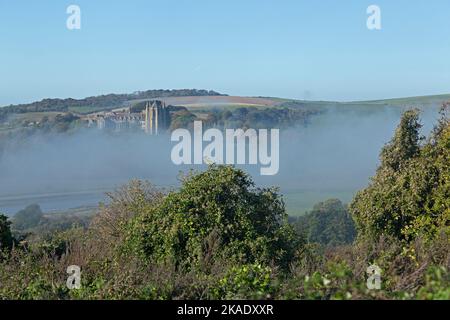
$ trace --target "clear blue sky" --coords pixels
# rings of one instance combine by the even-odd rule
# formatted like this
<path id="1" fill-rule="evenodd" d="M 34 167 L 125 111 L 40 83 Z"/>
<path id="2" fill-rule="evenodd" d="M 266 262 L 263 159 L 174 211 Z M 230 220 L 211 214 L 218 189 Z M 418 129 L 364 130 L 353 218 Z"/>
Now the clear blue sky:
<path id="1" fill-rule="evenodd" d="M 159 88 L 197 88 L 212 89 L 234 95 L 257 95 L 336 100 L 353 100 L 450 93 L 450 1 L 362 0 L 337 1 L 333 0 L 308 1 L 296 0 L 164 0 L 156 1 L 130 0 L 126 1 L 98 0 L 42 0 L 36 1 L 14 0 L 0 0 L 0 105 L 32 101 L 48 97 L 82 97 L 112 92 L 116 93 Z M 369 31 L 366 27 L 366 8 L 372 4 L 380 5 L 382 12 L 382 31 Z M 81 6 L 82 30 L 72 31 L 66 29 L 66 9 L 71 3 Z"/>

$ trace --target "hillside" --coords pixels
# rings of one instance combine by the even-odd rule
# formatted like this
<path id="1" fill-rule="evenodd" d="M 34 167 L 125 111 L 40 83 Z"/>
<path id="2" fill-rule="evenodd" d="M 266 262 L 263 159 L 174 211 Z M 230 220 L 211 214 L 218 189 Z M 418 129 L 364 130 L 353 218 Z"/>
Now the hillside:
<path id="1" fill-rule="evenodd" d="M 129 94 L 111 94 L 89 97 L 82 99 L 75 99 L 71 98 L 63 99 L 46 99 L 28 104 L 12 105 L 0 108 L 0 120 L 8 114 L 34 112 L 47 112 L 51 111 L 64 112 L 87 113 L 103 110 L 112 109 L 126 105 L 129 101 L 147 99 L 153 99 L 161 97 L 201 96 L 221 96 L 221 94 L 214 91 L 191 89 L 182 89 L 180 90 L 153 90 L 141 91 Z"/>
<path id="2" fill-rule="evenodd" d="M 45 99 L 27 104 L 22 104 L 0 107 L 0 119 L 5 118 L 7 114 L 18 114 L 36 112 L 71 112 L 79 114 L 85 114 L 127 106 L 150 99 L 158 99 L 163 101 L 167 104 L 183 106 L 188 108 L 197 110 L 213 108 L 260 107 L 262 108 L 278 106 L 282 107 L 325 106 L 354 107 L 355 105 L 362 106 L 385 106 L 406 107 L 419 105 L 424 107 L 431 106 L 438 106 L 445 102 L 450 100 L 450 94 L 398 98 L 390 99 L 340 102 L 336 101 L 324 101 L 302 100 L 272 97 L 253 97 L 231 96 L 211 90 L 183 89 L 179 90 L 153 90 L 141 91 L 129 94 L 111 94 L 88 97 L 83 99 L 75 99 L 71 98 L 63 99 Z"/>
<path id="3" fill-rule="evenodd" d="M 419 105 L 424 106 L 433 106 L 440 105 L 444 102 L 450 100 L 450 94 L 443 94 L 441 95 L 423 96 L 400 98 L 387 99 L 379 100 L 375 100 L 359 102 L 350 102 L 353 104 L 370 104 L 376 105 L 397 106 Z"/>

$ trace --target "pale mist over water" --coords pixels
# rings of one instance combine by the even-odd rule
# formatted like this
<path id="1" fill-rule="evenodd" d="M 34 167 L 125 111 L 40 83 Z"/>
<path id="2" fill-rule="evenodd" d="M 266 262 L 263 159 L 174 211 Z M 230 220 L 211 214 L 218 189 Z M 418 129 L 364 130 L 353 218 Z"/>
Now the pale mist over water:
<path id="1" fill-rule="evenodd" d="M 48 136 L 36 136 L 29 139 L 26 144 L 8 148 L 0 159 L 0 211 L 10 215 L 30 204 L 37 203 L 46 211 L 63 210 L 84 206 L 95 206 L 108 200 L 105 193 L 133 179 L 146 179 L 158 186 L 167 187 L 178 187 L 177 177 L 180 171 L 186 172 L 189 168 L 204 169 L 206 166 L 176 166 L 171 162 L 170 153 L 175 143 L 170 141 L 170 135 L 152 136 L 125 133 L 112 135 L 96 130 L 83 130 L 77 133 Z M 260 166 L 241 166 L 253 176 L 258 186 L 278 186 L 284 195 L 289 214 L 300 214 L 311 208 L 314 203 L 331 198 L 338 198 L 345 202 L 350 201 L 355 192 L 367 185 L 377 166 L 380 149 L 390 140 L 400 119 L 402 109 L 396 107 L 374 106 L 370 109 L 356 106 L 342 110 L 339 106 L 329 106 L 324 114 L 314 117 L 308 126 L 282 130 L 280 137 L 280 169 L 276 176 L 259 176 Z M 438 118 L 438 108 L 428 108 L 422 112 L 423 134 L 428 134 Z"/>

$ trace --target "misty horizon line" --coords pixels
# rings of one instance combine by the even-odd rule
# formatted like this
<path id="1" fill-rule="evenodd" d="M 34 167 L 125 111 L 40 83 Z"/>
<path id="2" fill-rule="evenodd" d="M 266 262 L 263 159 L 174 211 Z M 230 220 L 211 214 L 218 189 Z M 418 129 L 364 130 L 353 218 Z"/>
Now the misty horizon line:
<path id="1" fill-rule="evenodd" d="M 309 102 L 317 102 L 350 104 L 359 103 L 370 103 L 382 101 L 388 101 L 406 99 L 411 99 L 435 97 L 441 97 L 450 96 L 450 89 L 448 93 L 420 94 L 409 96 L 400 95 L 396 96 L 359 99 L 348 99 L 344 100 L 340 99 L 328 99 L 312 98 L 308 99 L 300 98 L 295 98 L 279 96 L 261 95 L 243 95 L 224 93 L 211 89 L 181 88 L 176 88 L 164 89 L 161 88 L 157 89 L 136 90 L 130 93 L 125 92 L 113 93 L 115 92 L 104 93 L 100 93 L 96 95 L 83 96 L 73 97 L 75 96 L 63 97 L 57 97 L 57 96 L 41 98 L 36 98 L 32 100 L 25 101 L 18 103 L 13 103 L 2 105 L 0 105 L 0 108 L 4 108 L 37 103 L 47 100 L 68 100 L 70 99 L 78 101 L 86 99 L 111 95 L 132 95 L 148 91 L 167 90 L 177 91 L 178 90 L 199 90 L 212 91 L 226 97 L 261 98 L 283 99 L 287 100 Z M 155 98 L 146 100 L 154 100 L 159 98 Z"/>

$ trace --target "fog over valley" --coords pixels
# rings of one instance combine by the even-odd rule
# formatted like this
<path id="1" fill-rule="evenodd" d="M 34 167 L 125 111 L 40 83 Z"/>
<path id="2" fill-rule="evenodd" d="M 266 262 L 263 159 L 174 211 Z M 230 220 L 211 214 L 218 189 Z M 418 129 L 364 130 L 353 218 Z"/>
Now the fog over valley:
<path id="1" fill-rule="evenodd" d="M 132 133 L 110 134 L 93 129 L 82 129 L 72 133 L 35 135 L 20 143 L 9 141 L 0 159 L 0 211 L 10 215 L 33 203 L 39 204 L 44 211 L 62 210 L 85 206 L 94 206 L 109 199 L 104 194 L 133 179 L 145 179 L 160 187 L 177 188 L 179 171 L 187 172 L 189 168 L 204 169 L 204 165 L 200 166 L 174 165 L 171 160 L 171 149 L 176 143 L 170 141 L 170 135 L 148 136 L 142 133 Z M 259 174 L 260 165 L 242 165 L 253 177 L 258 185 L 278 186 L 284 194 L 289 214 L 300 214 L 311 208 L 314 203 L 331 198 L 338 198 L 345 202 L 350 201 L 355 192 L 367 185 L 377 166 L 380 149 L 392 136 L 401 116 L 403 108 L 383 106 L 361 107 L 354 105 L 350 107 L 328 106 L 326 112 L 313 117 L 309 124 L 281 130 L 280 139 L 280 166 L 278 174 L 264 177 Z M 426 107 L 422 112 L 423 134 L 428 134 L 438 117 L 438 107 Z"/>

